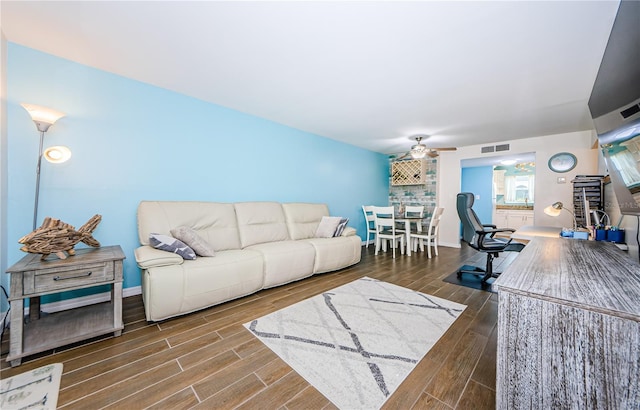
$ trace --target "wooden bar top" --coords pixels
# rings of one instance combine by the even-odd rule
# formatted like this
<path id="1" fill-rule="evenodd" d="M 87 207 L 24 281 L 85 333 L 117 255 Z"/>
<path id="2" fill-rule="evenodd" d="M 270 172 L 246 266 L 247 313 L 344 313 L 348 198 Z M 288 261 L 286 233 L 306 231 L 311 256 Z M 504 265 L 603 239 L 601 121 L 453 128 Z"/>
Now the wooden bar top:
<path id="1" fill-rule="evenodd" d="M 605 242 L 557 238 L 535 237 L 520 253 L 513 263 L 493 282 L 499 292 L 504 291 L 625 318 L 640 322 L 640 264 L 612 243 Z"/>

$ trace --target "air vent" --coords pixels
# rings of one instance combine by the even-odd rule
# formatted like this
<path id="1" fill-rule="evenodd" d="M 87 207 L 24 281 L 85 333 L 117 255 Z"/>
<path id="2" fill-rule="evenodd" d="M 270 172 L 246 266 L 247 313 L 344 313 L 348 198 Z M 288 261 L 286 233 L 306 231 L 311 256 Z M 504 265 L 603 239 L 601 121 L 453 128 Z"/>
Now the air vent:
<path id="1" fill-rule="evenodd" d="M 495 151 L 498 152 L 505 151 L 509 151 L 510 149 L 510 145 L 508 144 L 504 144 L 500 145 L 496 145 L 495 147 Z"/>
<path id="2" fill-rule="evenodd" d="M 486 146 L 481 148 L 481 153 L 490 153 L 495 151 L 495 147 L 493 146 Z"/>
<path id="3" fill-rule="evenodd" d="M 637 113 L 640 112 L 640 104 L 636 104 L 620 112 L 620 113 L 624 119 L 628 118 Z"/>

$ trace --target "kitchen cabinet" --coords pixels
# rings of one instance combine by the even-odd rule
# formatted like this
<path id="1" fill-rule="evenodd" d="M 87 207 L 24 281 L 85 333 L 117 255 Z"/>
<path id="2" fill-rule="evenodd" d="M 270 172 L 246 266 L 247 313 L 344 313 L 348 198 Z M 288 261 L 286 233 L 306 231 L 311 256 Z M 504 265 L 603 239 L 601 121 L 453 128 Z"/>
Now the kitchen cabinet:
<path id="1" fill-rule="evenodd" d="M 503 228 L 507 227 L 510 228 L 517 229 L 523 226 L 534 225 L 534 214 L 533 210 L 528 210 L 496 209 L 494 213 L 493 224 Z"/>
<path id="2" fill-rule="evenodd" d="M 494 195 L 500 195 L 504 196 L 505 194 L 505 176 L 506 170 L 494 170 L 493 173 Z"/>

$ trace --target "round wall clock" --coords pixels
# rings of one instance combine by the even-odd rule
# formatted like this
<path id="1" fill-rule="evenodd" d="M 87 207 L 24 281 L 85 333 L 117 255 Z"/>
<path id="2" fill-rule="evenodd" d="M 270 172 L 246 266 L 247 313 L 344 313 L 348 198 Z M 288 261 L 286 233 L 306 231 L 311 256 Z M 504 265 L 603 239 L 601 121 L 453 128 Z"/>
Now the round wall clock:
<path id="1" fill-rule="evenodd" d="M 563 152 L 552 155 L 548 162 L 548 167 L 553 171 L 559 173 L 564 173 L 569 171 L 573 169 L 577 164 L 577 160 L 576 156 L 570 153 L 566 152 Z"/>

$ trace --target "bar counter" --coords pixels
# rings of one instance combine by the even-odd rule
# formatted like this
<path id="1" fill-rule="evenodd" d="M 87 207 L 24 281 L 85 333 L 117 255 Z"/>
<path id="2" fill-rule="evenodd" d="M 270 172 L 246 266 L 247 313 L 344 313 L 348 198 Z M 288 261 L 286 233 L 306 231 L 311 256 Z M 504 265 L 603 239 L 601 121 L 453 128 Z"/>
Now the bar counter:
<path id="1" fill-rule="evenodd" d="M 627 409 L 640 407 L 640 264 L 612 243 L 571 239 L 535 237 L 522 251 L 510 266 L 494 283 L 499 296 L 496 398 L 496 408 L 523 409 L 551 408 L 610 409 Z"/>

